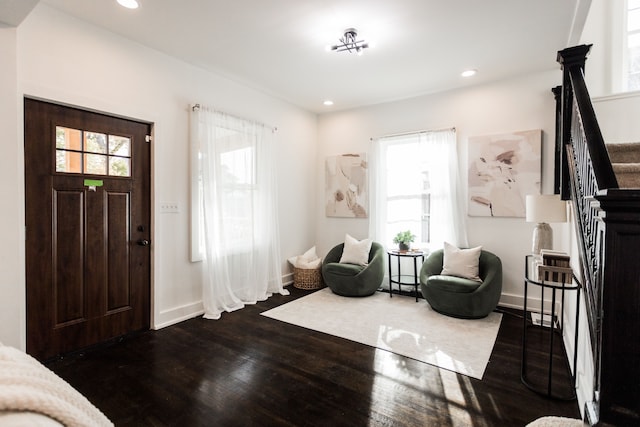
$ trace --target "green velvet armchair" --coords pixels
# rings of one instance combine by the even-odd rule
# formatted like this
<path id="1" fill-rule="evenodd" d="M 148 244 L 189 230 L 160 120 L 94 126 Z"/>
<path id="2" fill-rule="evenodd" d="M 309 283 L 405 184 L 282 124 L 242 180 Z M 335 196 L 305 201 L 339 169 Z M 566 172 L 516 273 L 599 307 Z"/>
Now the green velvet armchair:
<path id="1" fill-rule="evenodd" d="M 490 252 L 482 250 L 479 259 L 479 277 L 483 280 L 479 282 L 459 277 L 441 275 L 443 264 L 443 250 L 438 250 L 431 253 L 421 268 L 420 277 L 420 287 L 422 295 L 435 311 L 449 316 L 461 318 L 480 318 L 485 317 L 494 310 L 500 299 L 502 288 L 502 264 L 500 258 Z"/>
<path id="2" fill-rule="evenodd" d="M 343 296 L 367 296 L 373 294 L 381 285 L 384 277 L 385 257 L 385 251 L 381 244 L 373 242 L 370 251 L 368 265 L 362 266 L 353 264 L 339 263 L 344 247 L 344 243 L 335 246 L 324 258 L 322 265 L 322 274 L 325 284 L 336 294 Z"/>

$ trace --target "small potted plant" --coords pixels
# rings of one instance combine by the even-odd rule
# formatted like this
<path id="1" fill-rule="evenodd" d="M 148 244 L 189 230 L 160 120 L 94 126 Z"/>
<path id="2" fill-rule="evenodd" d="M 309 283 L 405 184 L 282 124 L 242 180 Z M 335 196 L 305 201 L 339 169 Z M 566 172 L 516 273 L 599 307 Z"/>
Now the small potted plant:
<path id="1" fill-rule="evenodd" d="M 410 230 L 400 232 L 394 237 L 393 242 L 399 245 L 399 251 L 405 251 L 409 250 L 409 246 L 411 242 L 413 242 L 416 236 L 412 234 Z"/>

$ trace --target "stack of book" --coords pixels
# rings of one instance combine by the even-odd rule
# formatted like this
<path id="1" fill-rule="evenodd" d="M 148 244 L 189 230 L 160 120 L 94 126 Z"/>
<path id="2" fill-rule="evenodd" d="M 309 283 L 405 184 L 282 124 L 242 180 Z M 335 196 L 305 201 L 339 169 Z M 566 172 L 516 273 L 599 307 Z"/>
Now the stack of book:
<path id="1" fill-rule="evenodd" d="M 572 270 L 570 264 L 570 258 L 568 254 L 564 252 L 555 251 L 544 249 L 540 252 L 541 258 L 538 262 L 538 277 L 540 281 L 548 281 L 567 284 L 572 283 Z"/>

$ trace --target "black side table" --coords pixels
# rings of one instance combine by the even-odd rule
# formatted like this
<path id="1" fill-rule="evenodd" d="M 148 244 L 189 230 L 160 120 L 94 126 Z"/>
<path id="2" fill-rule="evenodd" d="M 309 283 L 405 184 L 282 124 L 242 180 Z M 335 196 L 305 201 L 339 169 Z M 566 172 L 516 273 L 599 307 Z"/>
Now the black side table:
<path id="1" fill-rule="evenodd" d="M 532 280 L 530 266 L 535 264 L 533 255 L 526 255 L 525 260 L 524 300 L 522 345 L 521 382 L 528 388 L 537 393 L 550 398 L 562 400 L 572 400 L 576 398 L 575 392 L 577 359 L 580 291 L 580 285 L 573 275 L 574 284 L 562 282 L 556 282 L 541 280 Z M 554 338 L 557 334 L 561 345 L 563 345 L 563 319 L 565 295 L 565 291 L 576 291 L 576 310 L 573 363 L 573 373 L 570 372 L 571 367 L 567 365 L 572 382 L 573 393 L 569 395 L 561 395 L 553 392 L 552 385 L 554 368 L 553 364 Z M 527 332 L 529 328 L 539 328 L 543 330 L 549 329 L 549 344 L 547 370 L 547 385 L 545 389 L 535 385 L 527 378 L 528 361 L 527 356 Z M 528 292 L 529 285 L 540 287 L 540 325 L 535 325 L 529 317 L 529 313 L 527 308 Z M 550 290 L 552 294 L 551 304 L 550 325 L 544 326 L 544 318 L 544 296 L 545 290 Z M 555 313 L 557 292 L 560 292 L 560 304 L 558 314 Z"/>
<path id="2" fill-rule="evenodd" d="M 397 284 L 399 293 L 401 292 L 401 288 L 403 285 L 414 286 L 416 302 L 418 301 L 418 296 L 419 276 L 417 260 L 420 256 L 421 260 L 420 267 L 425 259 L 425 253 L 421 251 L 405 251 L 389 250 L 388 252 L 389 284 L 389 294 L 392 298 L 393 290 L 393 284 Z M 401 258 L 413 258 L 413 275 L 401 273 Z M 392 257 L 396 257 L 397 261 L 397 268 L 398 274 L 392 276 Z"/>

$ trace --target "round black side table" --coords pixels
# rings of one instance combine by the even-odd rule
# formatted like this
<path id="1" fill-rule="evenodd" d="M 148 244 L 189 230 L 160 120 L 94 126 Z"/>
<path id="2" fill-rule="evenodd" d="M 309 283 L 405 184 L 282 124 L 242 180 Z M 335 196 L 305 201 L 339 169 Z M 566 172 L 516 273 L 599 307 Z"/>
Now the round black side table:
<path id="1" fill-rule="evenodd" d="M 574 276 L 570 277 L 575 283 L 560 276 L 559 281 L 541 280 L 533 280 L 530 266 L 536 269 L 535 257 L 531 255 L 526 255 L 525 261 L 524 299 L 523 316 L 522 350 L 521 369 L 521 381 L 526 387 L 535 392 L 546 397 L 561 400 L 572 400 L 576 398 L 575 394 L 578 338 L 579 313 L 580 309 L 580 285 Z M 565 295 L 566 291 L 576 291 L 575 333 L 574 337 L 573 372 L 567 362 L 566 368 L 571 379 L 572 393 L 562 394 L 553 391 L 554 369 L 554 344 L 557 338 L 564 349 L 563 340 L 563 325 Z M 527 353 L 528 343 L 527 334 L 530 328 L 537 328 L 543 332 L 548 332 L 548 355 L 546 371 L 546 386 L 533 383 L 528 376 L 528 357 Z M 540 313 L 531 310 L 531 314 L 537 313 L 540 317 L 540 325 L 534 324 L 528 309 L 529 285 L 540 288 Z M 544 314 L 544 298 L 545 290 L 551 291 L 551 314 Z M 556 293 L 560 293 L 560 300 L 557 315 L 555 311 L 557 301 Z M 545 325 L 544 319 L 549 317 L 549 324 Z"/>
<path id="2" fill-rule="evenodd" d="M 393 284 L 397 284 L 399 294 L 401 291 L 401 286 L 413 286 L 415 294 L 416 302 L 418 301 L 418 289 L 419 283 L 418 258 L 421 259 L 420 267 L 425 259 L 425 252 L 419 251 L 408 251 L 388 250 L 389 286 L 389 294 L 392 298 L 393 290 Z M 402 274 L 401 269 L 401 258 L 408 258 L 413 259 L 413 274 Z M 392 257 L 397 258 L 397 274 L 392 274 Z"/>

